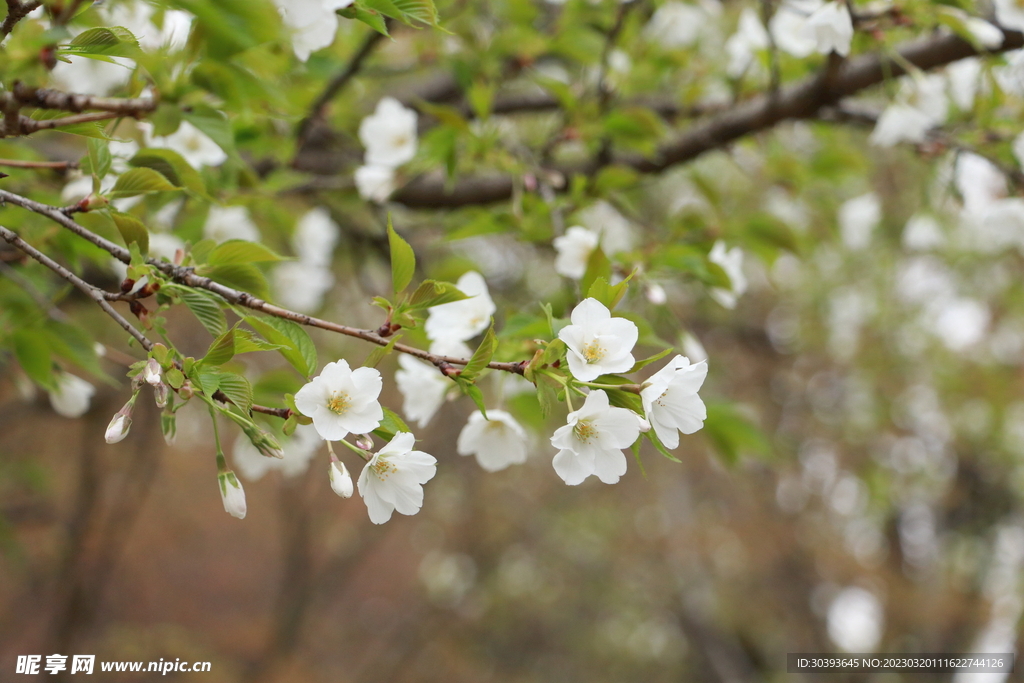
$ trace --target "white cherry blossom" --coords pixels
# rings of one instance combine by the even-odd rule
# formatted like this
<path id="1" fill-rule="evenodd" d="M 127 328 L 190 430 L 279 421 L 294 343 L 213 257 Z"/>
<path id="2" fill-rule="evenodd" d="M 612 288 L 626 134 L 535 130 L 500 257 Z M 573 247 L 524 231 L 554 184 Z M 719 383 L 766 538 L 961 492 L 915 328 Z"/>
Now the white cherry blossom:
<path id="1" fill-rule="evenodd" d="M 972 110 L 979 85 L 983 83 L 983 63 L 980 58 L 972 57 L 955 62 L 946 68 L 951 98 L 958 108 L 967 113 Z"/>
<path id="2" fill-rule="evenodd" d="M 464 341 L 448 337 L 432 340 L 429 350 L 432 354 L 457 358 L 470 358 L 474 351 Z"/>
<path id="3" fill-rule="evenodd" d="M 352 4 L 352 0 L 273 0 L 285 23 L 292 33 L 293 52 L 300 61 L 307 61 L 311 53 L 331 45 L 337 32 L 339 20 L 336 10 L 347 7 Z"/>
<path id="4" fill-rule="evenodd" d="M 203 230 L 204 237 L 213 240 L 218 243 L 232 239 L 238 239 L 250 241 L 260 241 L 260 234 L 259 230 L 251 218 L 247 209 L 242 206 L 229 206 L 225 207 L 211 206 Z"/>
<path id="5" fill-rule="evenodd" d="M 385 415 L 377 399 L 382 388 L 382 379 L 379 371 L 373 368 L 362 367 L 352 370 L 343 358 L 325 366 L 319 375 L 300 389 L 295 395 L 295 405 L 303 415 L 312 418 L 314 427 L 323 439 L 331 441 L 341 440 L 350 433 L 364 434 L 377 428 Z"/>
<path id="6" fill-rule="evenodd" d="M 679 445 L 679 433 L 691 434 L 699 430 L 707 416 L 705 405 L 697 393 L 706 378 L 707 370 L 707 361 L 692 364 L 686 356 L 676 355 L 670 362 L 647 380 L 640 394 L 646 415 L 658 437 L 666 448 L 673 449 Z"/>
<path id="7" fill-rule="evenodd" d="M 146 147 L 171 149 L 181 155 L 192 167 L 199 168 L 205 166 L 218 166 L 227 160 L 227 154 L 218 144 L 188 121 L 182 121 L 176 131 L 166 136 L 154 136 L 152 123 L 140 122 L 136 125 L 142 130 Z"/>
<path id="8" fill-rule="evenodd" d="M 776 9 L 769 23 L 769 30 L 775 44 L 780 50 L 799 58 L 808 57 L 816 51 L 817 41 L 807 25 L 808 19 L 824 4 L 819 0 L 784 0 Z"/>
<path id="9" fill-rule="evenodd" d="M 565 234 L 555 238 L 553 244 L 556 251 L 555 270 L 558 274 L 574 279 L 580 279 L 584 276 L 590 256 L 597 247 L 601 237 L 597 233 L 580 226 L 571 226 Z"/>
<path id="10" fill-rule="evenodd" d="M 415 111 L 404 106 L 397 100 L 391 97 L 384 97 L 378 103 L 374 113 L 362 120 L 359 129 L 359 138 L 366 149 L 365 162 L 367 166 L 380 166 L 395 168 L 411 160 L 415 155 L 417 147 L 417 115 Z"/>
<path id="11" fill-rule="evenodd" d="M 396 510 L 403 515 L 414 515 L 421 509 L 423 500 L 423 485 L 436 474 L 436 458 L 426 453 L 414 450 L 415 438 L 410 432 L 398 432 L 393 439 L 370 459 L 362 470 L 357 483 L 358 490 L 366 505 L 371 521 L 376 524 L 382 524 L 388 521 Z"/>
<path id="12" fill-rule="evenodd" d="M 153 8 L 147 2 L 118 3 L 112 7 L 106 4 L 101 9 L 101 14 L 108 25 L 125 27 L 137 38 L 141 47 L 147 51 L 166 47 L 174 51 L 185 46 L 193 18 L 190 13 L 178 10 L 164 10 L 162 24 L 159 28 L 153 22 Z"/>
<path id="13" fill-rule="evenodd" d="M 391 167 L 387 166 L 364 165 L 357 168 L 354 175 L 354 179 L 358 192 L 362 198 L 378 203 L 382 203 L 386 201 L 397 187 L 395 170 Z"/>
<path id="14" fill-rule="evenodd" d="M 722 268 L 730 279 L 731 289 L 716 287 L 711 289 L 710 294 L 720 305 L 730 309 L 735 308 L 738 298 L 747 291 L 748 282 L 743 272 L 743 252 L 738 246 L 728 250 L 723 241 L 719 240 L 713 246 L 707 258 Z"/>
<path id="15" fill-rule="evenodd" d="M 325 266 L 330 264 L 334 250 L 340 237 L 340 228 L 332 219 L 329 211 L 323 207 L 316 207 L 303 215 L 297 223 L 292 239 L 292 246 L 300 262 Z"/>
<path id="16" fill-rule="evenodd" d="M 632 249 L 634 244 L 634 231 L 629 221 L 609 202 L 601 200 L 591 205 L 579 212 L 578 217 L 583 226 L 597 234 L 600 239 L 600 245 L 606 254 L 611 255 Z"/>
<path id="17" fill-rule="evenodd" d="M 324 297 L 334 286 L 335 280 L 333 272 L 327 266 L 299 261 L 289 261 L 276 265 L 272 273 L 273 283 L 277 301 L 285 307 L 304 313 L 313 313 L 321 307 Z"/>
<path id="18" fill-rule="evenodd" d="M 578 485 L 591 475 L 596 475 L 603 483 L 614 484 L 626 472 L 627 466 L 626 458 L 621 449 L 630 447 L 638 438 L 640 431 L 640 420 L 636 414 L 626 409 L 610 406 L 607 395 L 602 389 L 590 392 L 580 410 L 569 413 L 566 424 L 558 429 L 551 438 L 552 445 L 559 450 L 552 461 L 556 473 L 569 485 Z"/>
<path id="19" fill-rule="evenodd" d="M 96 96 L 106 96 L 127 83 L 135 66 L 135 62 L 129 59 L 113 57 L 111 62 L 101 61 L 78 56 L 70 56 L 70 62 L 59 61 L 51 73 L 51 77 L 54 87 L 63 91 Z"/>
<path id="20" fill-rule="evenodd" d="M 61 372 L 56 378 L 56 388 L 48 393 L 51 406 L 59 415 L 69 418 L 76 418 L 82 416 L 88 411 L 92 397 L 95 392 L 95 387 L 87 381 L 69 373 Z"/>
<path id="21" fill-rule="evenodd" d="M 526 432 L 513 416 L 502 410 L 488 410 L 486 419 L 480 411 L 471 414 L 467 423 L 460 433 L 457 442 L 457 452 L 462 456 L 474 455 L 479 465 L 486 471 L 493 472 L 502 470 L 513 464 L 519 464 L 526 461 L 528 448 Z"/>
<path id="22" fill-rule="evenodd" d="M 1024 30 L 1024 7 L 1015 0 L 994 0 L 995 15 L 999 24 L 1009 29 Z"/>
<path id="23" fill-rule="evenodd" d="M 696 42 L 701 34 L 702 28 L 706 26 L 708 18 L 705 12 L 700 8 L 691 4 L 671 0 L 661 6 L 655 11 L 644 30 L 645 35 L 650 39 L 669 49 L 675 49 L 689 46 Z"/>
<path id="24" fill-rule="evenodd" d="M 411 421 L 415 421 L 419 428 L 425 427 L 430 421 L 443 403 L 446 394 L 453 384 L 450 380 L 446 379 L 437 368 L 405 354 L 401 354 L 398 359 L 400 367 L 395 376 L 398 387 L 403 396 L 403 414 Z"/>
<path id="25" fill-rule="evenodd" d="M 901 142 L 920 143 L 926 139 L 928 131 L 936 125 L 931 117 L 917 108 L 906 104 L 892 104 L 887 107 L 878 119 L 869 140 L 874 145 L 884 147 L 891 147 Z"/>
<path id="26" fill-rule="evenodd" d="M 218 474 L 218 480 L 219 486 L 225 511 L 239 519 L 244 519 L 247 511 L 244 490 L 240 482 L 234 472 L 229 470 Z"/>
<path id="27" fill-rule="evenodd" d="M 725 48 L 729 58 L 727 73 L 731 78 L 737 78 L 749 69 L 755 62 L 757 53 L 768 48 L 770 44 L 769 35 L 757 13 L 751 7 L 745 7 L 741 13 L 738 24 L 737 31 L 726 41 Z"/>
<path id="28" fill-rule="evenodd" d="M 567 358 L 570 371 L 578 381 L 592 381 L 601 375 L 628 371 L 635 362 L 631 352 L 638 339 L 638 328 L 632 321 L 619 317 L 612 317 L 608 308 L 594 298 L 587 298 L 575 307 L 571 315 L 571 324 L 561 329 L 558 335 L 568 348 Z"/>
<path id="29" fill-rule="evenodd" d="M 486 282 L 481 274 L 475 271 L 468 271 L 462 275 L 456 283 L 457 288 L 469 298 L 444 304 L 430 308 L 424 330 L 431 340 L 447 339 L 459 341 L 466 341 L 486 330 L 490 324 L 491 317 L 497 309 L 490 295 Z"/>
<path id="30" fill-rule="evenodd" d="M 815 40 L 815 51 L 825 55 L 835 52 L 844 57 L 849 55 L 853 31 L 852 19 L 845 3 L 838 0 L 834 0 L 825 4 L 808 17 L 806 24 L 806 29 Z"/>

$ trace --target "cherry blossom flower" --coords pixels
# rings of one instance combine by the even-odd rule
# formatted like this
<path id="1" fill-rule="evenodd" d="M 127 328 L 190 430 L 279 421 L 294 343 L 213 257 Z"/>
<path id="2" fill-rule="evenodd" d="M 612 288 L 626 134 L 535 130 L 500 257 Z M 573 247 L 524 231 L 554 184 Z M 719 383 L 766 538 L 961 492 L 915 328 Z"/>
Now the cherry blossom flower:
<path id="1" fill-rule="evenodd" d="M 431 340 L 445 339 L 459 341 L 465 341 L 479 334 L 488 328 L 492 316 L 497 309 L 490 296 L 486 282 L 481 274 L 475 271 L 468 271 L 460 277 L 456 284 L 459 290 L 466 294 L 469 298 L 444 304 L 430 308 L 424 330 Z"/>
<path id="2" fill-rule="evenodd" d="M 218 166 L 227 160 L 227 155 L 221 147 L 204 133 L 187 121 L 182 121 L 176 131 L 166 136 L 154 136 L 152 123 L 140 122 L 136 125 L 142 130 L 146 147 L 171 149 L 180 154 L 192 167 L 199 168 L 205 166 Z"/>
<path id="3" fill-rule="evenodd" d="M 244 519 L 247 511 L 244 491 L 242 485 L 233 471 L 228 470 L 218 474 L 218 481 L 225 511 L 231 515 L 239 519 Z"/>
<path id="4" fill-rule="evenodd" d="M 600 245 L 607 255 L 611 255 L 632 249 L 634 242 L 634 232 L 628 219 L 621 214 L 613 205 L 606 201 L 601 200 L 591 205 L 579 212 L 578 219 L 585 228 L 597 234 L 600 239 Z"/>
<path id="5" fill-rule="evenodd" d="M 204 237 L 212 239 L 218 243 L 232 239 L 239 239 L 256 242 L 260 240 L 260 231 L 250 217 L 247 209 L 242 206 L 231 206 L 223 207 L 211 206 L 203 230 Z"/>
<path id="6" fill-rule="evenodd" d="M 339 460 L 333 458 L 329 468 L 329 477 L 332 489 L 337 495 L 343 498 L 349 498 L 353 495 L 354 487 L 352 478 L 344 463 Z"/>
<path id="7" fill-rule="evenodd" d="M 660 44 L 667 49 L 675 49 L 690 46 L 701 36 L 702 27 L 706 26 L 708 17 L 704 11 L 696 6 L 674 0 L 670 0 L 655 11 L 644 30 L 645 35 L 650 39 Z"/>
<path id="8" fill-rule="evenodd" d="M 393 168 L 386 166 L 363 165 L 356 169 L 354 179 L 358 192 L 362 198 L 378 203 L 382 203 L 386 201 L 396 188 L 396 176 Z"/>
<path id="9" fill-rule="evenodd" d="M 304 214 L 297 223 L 292 239 L 293 248 L 302 263 L 326 266 L 330 264 L 334 250 L 339 239 L 340 231 L 338 226 L 332 219 L 329 211 L 323 207 L 316 207 Z"/>
<path id="10" fill-rule="evenodd" d="M 56 378 L 56 388 L 48 393 L 51 406 L 59 415 L 70 418 L 80 417 L 88 411 L 92 397 L 95 392 L 95 387 L 87 381 L 69 373 L 61 372 Z"/>
<path id="11" fill-rule="evenodd" d="M 604 374 L 628 371 L 635 362 L 631 352 L 638 339 L 638 328 L 632 321 L 618 317 L 612 317 L 608 308 L 594 298 L 588 298 L 575 307 L 571 315 L 571 324 L 561 329 L 558 336 L 568 347 L 567 359 L 570 371 L 577 380 L 589 382 Z"/>
<path id="12" fill-rule="evenodd" d="M 486 471 L 493 472 L 502 470 L 513 464 L 519 464 L 526 461 L 527 453 L 527 434 L 521 426 L 509 413 L 499 410 L 488 410 L 486 419 L 480 411 L 471 414 L 467 423 L 460 433 L 457 442 L 457 452 L 462 456 L 474 455 L 479 465 Z"/>
<path id="13" fill-rule="evenodd" d="M 738 24 L 737 31 L 726 41 L 725 48 L 729 58 L 727 73 L 731 78 L 738 78 L 754 64 L 757 52 L 768 48 L 770 43 L 769 35 L 757 14 L 752 8 L 746 6 L 741 13 Z"/>
<path id="14" fill-rule="evenodd" d="M 853 31 L 852 19 L 845 3 L 834 0 L 825 4 L 808 17 L 806 24 L 806 29 L 815 40 L 815 51 L 825 55 L 835 52 L 844 57 L 849 55 Z"/>
<path id="15" fill-rule="evenodd" d="M 374 114 L 363 119 L 359 128 L 359 137 L 366 150 L 365 161 L 368 166 L 380 166 L 395 168 L 411 160 L 415 155 L 417 147 L 417 116 L 415 111 L 405 107 L 397 100 L 391 97 L 384 97 L 378 103 Z"/>
<path id="16" fill-rule="evenodd" d="M 730 309 L 735 308 L 738 298 L 747 290 L 747 281 L 742 269 L 743 253 L 739 247 L 728 249 L 723 241 L 719 240 L 713 246 L 707 257 L 710 261 L 719 265 L 729 277 L 731 285 L 730 289 L 715 287 L 710 292 L 711 296 L 721 305 Z"/>
<path id="17" fill-rule="evenodd" d="M 1024 30 L 1024 8 L 1015 0 L 994 0 L 995 15 L 999 24 L 1009 29 Z"/>
<path id="18" fill-rule="evenodd" d="M 918 143 L 923 142 L 926 138 L 928 131 L 936 125 L 931 116 L 912 106 L 904 104 L 892 104 L 885 109 L 879 118 L 869 139 L 872 145 L 884 147 L 890 147 L 902 142 Z"/>
<path id="19" fill-rule="evenodd" d="M 412 433 L 400 432 L 365 464 L 357 482 L 358 490 L 367 507 L 371 521 L 376 524 L 382 524 L 388 521 L 396 510 L 403 515 L 414 515 L 421 509 L 423 500 L 423 485 L 436 474 L 436 458 L 426 453 L 414 450 L 415 439 Z"/>
<path id="20" fill-rule="evenodd" d="M 597 248 L 600 238 L 597 233 L 580 226 L 573 226 L 568 228 L 565 234 L 555 238 L 553 244 L 557 254 L 554 267 L 556 272 L 566 277 L 579 280 L 584 276 L 591 253 Z"/>
<path id="21" fill-rule="evenodd" d="M 595 390 L 588 395 L 582 407 L 568 415 L 567 424 L 557 429 L 551 439 L 552 446 L 559 449 L 552 462 L 556 473 L 569 485 L 578 485 L 591 475 L 596 475 L 603 483 L 614 484 L 626 472 L 627 464 L 621 449 L 627 448 L 635 442 L 640 432 L 640 421 L 636 414 L 626 409 L 610 406 L 607 395 L 603 390 Z"/>
<path id="22" fill-rule="evenodd" d="M 679 433 L 691 434 L 699 430 L 707 416 L 705 406 L 697 393 L 706 378 L 707 370 L 707 361 L 691 364 L 690 359 L 677 354 L 670 362 L 647 380 L 640 394 L 646 415 L 659 439 L 669 449 L 675 449 L 679 443 Z"/>
<path id="23" fill-rule="evenodd" d="M 277 264 L 272 273 L 274 288 L 278 302 L 287 308 L 305 313 L 312 313 L 321 307 L 325 295 L 333 288 L 335 281 L 334 273 L 327 266 L 298 261 L 291 261 Z"/>
<path id="24" fill-rule="evenodd" d="M 162 24 L 158 28 L 152 21 L 154 11 L 151 5 L 144 2 L 115 4 L 112 8 L 106 4 L 101 8 L 101 14 L 108 25 L 125 27 L 137 38 L 141 47 L 147 51 L 166 47 L 174 51 L 185 46 L 193 18 L 190 13 L 178 10 L 167 10 L 163 12 Z"/>
<path id="25" fill-rule="evenodd" d="M 403 396 L 403 412 L 410 421 L 415 421 L 420 429 L 428 424 L 442 404 L 448 389 L 452 386 L 452 382 L 444 377 L 437 368 L 405 354 L 401 354 L 398 360 L 401 367 L 396 373 L 395 378 L 399 389 Z"/>
<path id="26" fill-rule="evenodd" d="M 343 358 L 325 366 L 319 375 L 300 389 L 295 395 L 295 405 L 303 415 L 312 418 L 314 426 L 322 438 L 329 441 L 341 440 L 350 433 L 363 434 L 378 428 L 384 416 L 383 411 L 377 399 L 382 388 L 382 379 L 379 371 L 373 368 L 362 367 L 352 370 Z"/>
<path id="27" fill-rule="evenodd" d="M 339 21 L 336 11 L 352 4 L 352 0 L 274 0 L 285 23 L 292 32 L 293 51 L 300 61 L 307 61 L 311 53 L 331 45 L 337 32 Z"/>
<path id="28" fill-rule="evenodd" d="M 80 94 L 98 96 L 106 96 L 127 83 L 135 67 L 135 61 L 124 58 L 112 57 L 110 62 L 75 56 L 71 56 L 70 62 L 58 61 L 51 74 L 53 85 L 60 90 Z"/>

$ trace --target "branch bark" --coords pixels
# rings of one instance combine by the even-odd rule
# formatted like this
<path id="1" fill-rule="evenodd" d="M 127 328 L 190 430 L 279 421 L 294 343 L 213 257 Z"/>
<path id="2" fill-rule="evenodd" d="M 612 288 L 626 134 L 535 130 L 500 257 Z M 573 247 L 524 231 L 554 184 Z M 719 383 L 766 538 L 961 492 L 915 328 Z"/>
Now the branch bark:
<path id="1" fill-rule="evenodd" d="M 906 64 L 926 71 L 981 54 L 972 44 L 956 35 L 941 34 L 904 45 L 893 58 L 877 54 L 864 55 L 841 63 L 831 60 L 829 66 L 816 75 L 781 89 L 776 95 L 763 94 L 741 103 L 689 128 L 674 140 L 662 146 L 653 157 L 630 154 L 612 154 L 607 163 L 628 166 L 641 173 L 656 173 L 693 159 L 711 150 L 718 149 L 746 136 L 769 129 L 783 121 L 813 118 L 822 109 L 884 81 L 907 73 Z M 421 176 L 395 192 L 391 200 L 412 208 L 446 208 L 508 200 L 513 194 L 514 183 L 512 176 L 495 174 L 462 178 L 452 185 L 440 173 Z M 1005 29 L 1002 47 L 987 52 L 993 54 L 1024 47 L 1024 33 Z M 596 160 L 581 165 L 556 167 L 552 170 L 567 176 L 593 173 L 605 164 Z"/>

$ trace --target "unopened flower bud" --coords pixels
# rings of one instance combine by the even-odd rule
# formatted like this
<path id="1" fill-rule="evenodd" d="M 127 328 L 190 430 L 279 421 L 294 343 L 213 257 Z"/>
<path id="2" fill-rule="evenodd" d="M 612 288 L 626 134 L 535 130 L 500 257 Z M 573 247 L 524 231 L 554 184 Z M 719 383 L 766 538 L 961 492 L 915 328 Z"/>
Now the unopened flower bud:
<path id="1" fill-rule="evenodd" d="M 165 383 L 160 383 L 154 387 L 154 396 L 157 407 L 162 408 L 167 405 L 169 394 L 169 388 Z"/>
<path id="2" fill-rule="evenodd" d="M 186 379 L 182 384 L 178 391 L 179 396 L 184 400 L 188 400 L 193 397 L 194 393 L 194 387 L 190 380 Z"/>
<path id="3" fill-rule="evenodd" d="M 651 430 L 651 425 L 649 421 L 645 418 L 638 415 L 638 419 L 640 424 L 640 432 L 645 433 Z"/>
<path id="4" fill-rule="evenodd" d="M 367 451 L 372 451 L 374 448 L 374 443 L 371 434 L 361 434 L 356 437 L 355 444 L 357 447 Z"/>
<path id="5" fill-rule="evenodd" d="M 120 442 L 128 434 L 131 424 L 132 419 L 118 412 L 112 419 L 108 426 L 105 435 L 105 439 L 108 444 L 112 444 Z"/>
<path id="6" fill-rule="evenodd" d="M 156 386 L 162 383 L 162 369 L 159 363 L 154 358 L 150 358 L 147 363 L 144 372 L 144 381 L 152 386 Z"/>
<path id="7" fill-rule="evenodd" d="M 218 479 L 224 507 L 226 512 L 239 519 L 244 519 L 246 515 L 246 503 L 244 491 L 241 484 L 233 471 L 228 470 L 219 474 Z"/>
<path id="8" fill-rule="evenodd" d="M 284 458 L 284 453 L 280 445 L 274 437 L 253 425 L 243 426 L 243 431 L 250 441 L 258 450 L 264 456 L 279 459 Z"/>
<path id="9" fill-rule="evenodd" d="M 651 304 L 660 305 L 666 303 L 668 297 L 663 286 L 657 283 L 653 282 L 647 284 L 645 291 L 646 297 Z"/>
<path id="10" fill-rule="evenodd" d="M 353 481 L 344 463 L 338 460 L 333 460 L 330 465 L 329 472 L 331 487 L 336 494 L 343 498 L 350 498 L 353 494 L 354 490 Z"/>
<path id="11" fill-rule="evenodd" d="M 109 204 L 109 200 L 105 197 L 98 195 L 90 194 L 79 202 L 76 207 L 79 211 L 86 212 L 106 208 Z"/>

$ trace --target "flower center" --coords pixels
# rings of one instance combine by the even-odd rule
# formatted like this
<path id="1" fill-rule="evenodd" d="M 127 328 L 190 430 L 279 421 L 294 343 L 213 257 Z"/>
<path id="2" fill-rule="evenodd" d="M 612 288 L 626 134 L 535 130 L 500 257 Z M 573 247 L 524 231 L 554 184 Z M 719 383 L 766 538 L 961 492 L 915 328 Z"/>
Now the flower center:
<path id="1" fill-rule="evenodd" d="M 327 408 L 338 415 L 344 414 L 351 407 L 351 400 L 348 394 L 344 392 L 340 392 L 333 395 L 326 403 Z"/>
<path id="2" fill-rule="evenodd" d="M 592 425 L 590 421 L 580 421 L 574 426 L 573 431 L 574 434 L 577 439 L 585 443 L 590 443 L 598 435 L 598 431 L 596 427 Z"/>
<path id="3" fill-rule="evenodd" d="M 377 458 L 377 460 L 370 466 L 372 471 L 380 480 L 384 480 L 393 472 L 397 471 L 397 467 L 384 458 Z"/>
<path id="4" fill-rule="evenodd" d="M 586 343 L 582 351 L 582 354 L 587 363 L 596 363 L 601 361 L 607 354 L 607 350 L 596 340 Z"/>
<path id="5" fill-rule="evenodd" d="M 397 135 L 393 137 L 392 141 L 393 147 L 403 147 L 407 145 L 409 141 L 409 136 L 402 134 L 404 135 Z"/>
<path id="6" fill-rule="evenodd" d="M 664 401 L 663 401 L 669 392 L 668 390 L 664 391 L 655 402 L 658 405 L 664 407 L 665 405 Z"/>

